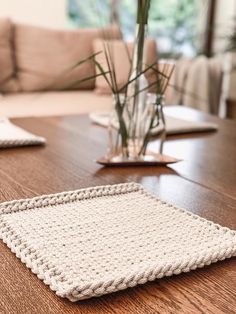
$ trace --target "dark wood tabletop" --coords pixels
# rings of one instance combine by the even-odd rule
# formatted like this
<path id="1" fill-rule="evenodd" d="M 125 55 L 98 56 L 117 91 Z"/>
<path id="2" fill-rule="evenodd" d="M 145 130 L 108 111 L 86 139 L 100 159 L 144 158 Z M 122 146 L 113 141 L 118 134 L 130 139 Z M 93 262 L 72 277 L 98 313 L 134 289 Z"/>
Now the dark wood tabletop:
<path id="1" fill-rule="evenodd" d="M 188 135 L 170 136 L 165 144 L 164 153 L 182 159 L 180 163 L 168 167 L 112 168 L 103 168 L 93 161 L 105 154 L 107 133 L 103 127 L 92 125 L 87 116 L 75 116 L 14 119 L 14 123 L 47 138 L 47 145 L 43 147 L 31 147 L 4 149 L 0 150 L 0 198 L 1 202 L 99 185 L 120 183 L 133 181 L 143 184 L 145 188 L 163 199 L 222 225 L 236 229 L 236 122 L 227 120 L 222 120 L 182 107 L 172 107 L 167 110 L 176 116 L 200 121 L 213 121 L 219 124 L 219 131 Z M 58 297 L 42 282 L 0 241 L 0 314 L 13 314 L 84 313 L 104 314 L 109 313 L 162 313 L 236 313 L 236 258 L 217 263 L 205 268 L 169 278 L 165 278 L 130 289 L 101 297 L 74 303 Z M 155 138 L 152 146 L 155 147 Z"/>

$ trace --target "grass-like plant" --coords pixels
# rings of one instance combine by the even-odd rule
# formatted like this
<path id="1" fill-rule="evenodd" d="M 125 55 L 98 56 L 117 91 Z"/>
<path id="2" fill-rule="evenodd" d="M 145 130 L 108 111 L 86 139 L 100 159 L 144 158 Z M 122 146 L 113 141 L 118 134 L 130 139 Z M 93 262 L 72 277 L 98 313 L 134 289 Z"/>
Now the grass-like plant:
<path id="1" fill-rule="evenodd" d="M 148 21 L 151 0 L 137 0 L 137 28 L 135 42 L 132 56 L 130 56 L 127 45 L 124 41 L 124 46 L 127 52 L 127 56 L 130 62 L 130 69 L 128 79 L 122 86 L 118 86 L 118 80 L 113 57 L 114 53 L 112 43 L 108 41 L 113 37 L 104 28 L 103 33 L 103 52 L 100 51 L 93 54 L 84 60 L 81 60 L 67 70 L 69 72 L 80 66 L 86 62 L 93 61 L 97 69 L 97 74 L 71 83 L 63 86 L 63 89 L 77 86 L 81 83 L 99 76 L 104 78 L 112 93 L 115 101 L 115 108 L 118 124 L 118 130 L 117 137 L 121 137 L 121 147 L 123 157 L 129 157 L 129 143 L 131 138 L 135 136 L 135 130 L 139 127 L 138 114 L 138 109 L 139 98 L 142 93 L 147 92 L 152 88 L 158 96 L 156 99 L 156 104 L 152 105 L 157 107 L 153 112 L 150 118 L 150 125 L 144 137 L 143 144 L 139 150 L 137 155 L 145 155 L 148 142 L 150 138 L 152 129 L 157 126 L 159 119 L 159 112 L 157 109 L 167 88 L 170 79 L 174 69 L 173 64 L 167 64 L 160 70 L 158 66 L 158 59 L 152 64 L 144 64 L 143 60 L 144 52 L 144 46 Z M 141 77 L 145 75 L 148 71 L 152 73 L 156 80 L 143 86 L 140 82 Z M 106 62 L 106 69 L 96 58 L 99 53 L 104 53 Z M 131 110 L 127 110 L 128 103 L 131 107 Z M 129 123 L 127 123 L 127 112 L 129 116 Z"/>
<path id="2" fill-rule="evenodd" d="M 153 64 L 144 64 L 143 59 L 145 38 L 151 0 L 137 0 L 137 28 L 135 45 L 133 55 L 134 56 L 130 57 L 126 44 L 124 43 L 130 63 L 130 71 L 128 80 L 123 86 L 119 87 L 117 81 L 117 75 L 113 60 L 113 51 L 112 44 L 109 43 L 109 40 L 105 40 L 103 44 L 103 51 L 105 56 L 107 71 L 104 68 L 95 58 L 94 61 L 99 73 L 104 77 L 115 99 L 115 108 L 119 125 L 118 134 L 121 138 L 121 143 L 122 153 L 124 157 L 129 157 L 129 142 L 131 138 L 135 136 L 135 131 L 139 126 L 138 116 L 137 111 L 139 110 L 138 106 L 140 94 L 146 92 L 152 88 L 159 95 L 164 95 L 174 68 L 174 65 L 165 65 L 160 72 L 157 59 Z M 149 141 L 152 129 L 157 126 L 155 121 L 159 121 L 158 110 L 154 110 L 153 115 L 150 119 L 150 125 L 145 135 L 143 144 L 138 153 L 138 155 L 144 155 L 146 151 L 148 141 Z M 145 75 L 148 71 L 152 71 L 156 79 L 154 82 L 150 83 L 143 87 L 141 86 L 140 81 L 141 76 Z M 123 112 L 129 113 L 129 123 L 127 123 L 127 118 Z M 131 106 L 132 110 L 127 110 L 128 103 Z M 162 98 L 157 96 L 156 100 L 159 102 Z M 156 102 L 156 106 L 160 105 Z"/>

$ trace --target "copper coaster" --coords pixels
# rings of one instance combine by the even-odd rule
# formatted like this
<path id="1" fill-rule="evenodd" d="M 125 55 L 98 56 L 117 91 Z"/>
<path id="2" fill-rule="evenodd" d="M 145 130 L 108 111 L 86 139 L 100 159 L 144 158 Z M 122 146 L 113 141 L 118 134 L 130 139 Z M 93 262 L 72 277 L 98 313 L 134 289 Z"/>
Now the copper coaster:
<path id="1" fill-rule="evenodd" d="M 116 167 L 137 166 L 165 166 L 169 164 L 173 164 L 178 162 L 182 160 L 176 158 L 165 155 L 160 154 L 148 151 L 144 158 L 139 160 L 121 160 L 121 157 L 117 156 L 112 156 L 109 158 L 106 156 L 99 159 L 96 162 L 101 165 L 109 167 Z"/>

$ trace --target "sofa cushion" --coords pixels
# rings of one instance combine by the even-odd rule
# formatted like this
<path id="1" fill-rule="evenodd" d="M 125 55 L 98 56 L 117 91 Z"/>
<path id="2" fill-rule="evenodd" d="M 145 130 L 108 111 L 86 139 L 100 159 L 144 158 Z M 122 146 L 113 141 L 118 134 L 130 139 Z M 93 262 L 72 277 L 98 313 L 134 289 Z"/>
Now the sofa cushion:
<path id="1" fill-rule="evenodd" d="M 28 91 L 55 90 L 67 87 L 69 89 L 90 89 L 94 88 L 95 83 L 94 79 L 86 81 L 76 86 L 70 84 L 83 79 L 95 75 L 95 66 L 93 61 L 84 63 L 75 69 L 69 70 L 72 66 L 80 60 L 85 59 L 93 54 L 92 44 L 94 39 L 103 36 L 105 30 L 91 29 L 69 30 L 57 30 L 19 24 L 15 24 L 15 49 L 18 72 L 18 76 L 22 91 Z M 113 38 L 120 38 L 120 31 L 115 27 L 114 29 L 106 29 L 105 33 Z"/>
<path id="2" fill-rule="evenodd" d="M 10 20 L 6 18 L 0 18 L 0 91 L 5 92 L 15 92 L 19 90 L 19 84 L 18 86 L 17 81 L 14 77 L 14 72 L 15 68 L 14 63 L 14 59 L 12 47 L 12 43 L 13 33 L 12 24 Z"/>
<path id="3" fill-rule="evenodd" d="M 94 112 L 110 111 L 112 107 L 112 99 L 110 95 L 98 95 L 92 91 L 85 91 L 79 90 L 81 91 L 47 92 L 24 93 L 10 94 L 0 97 L 0 116 L 13 117 L 45 116 L 79 114 Z"/>
<path id="4" fill-rule="evenodd" d="M 121 40 L 115 40 L 105 41 L 100 39 L 96 39 L 93 44 L 94 53 L 102 52 L 96 56 L 96 59 L 100 65 L 102 65 L 104 71 L 108 71 L 108 67 L 106 59 L 105 50 L 106 49 L 108 53 L 115 70 L 117 83 L 119 90 L 127 82 L 129 77 L 131 66 L 130 60 L 132 57 L 134 45 L 133 43 L 125 43 Z M 144 63 L 149 66 L 157 62 L 157 50 L 155 41 L 151 39 L 147 39 L 145 44 L 144 55 Z M 98 76 L 96 79 L 96 92 L 100 94 L 107 94 L 112 93 L 106 80 L 103 76 Z M 150 69 L 145 74 L 146 77 L 149 83 L 150 84 L 156 81 L 156 75 L 154 71 Z M 95 69 L 98 75 L 100 72 L 98 68 Z M 108 75 L 109 81 L 111 77 Z"/>

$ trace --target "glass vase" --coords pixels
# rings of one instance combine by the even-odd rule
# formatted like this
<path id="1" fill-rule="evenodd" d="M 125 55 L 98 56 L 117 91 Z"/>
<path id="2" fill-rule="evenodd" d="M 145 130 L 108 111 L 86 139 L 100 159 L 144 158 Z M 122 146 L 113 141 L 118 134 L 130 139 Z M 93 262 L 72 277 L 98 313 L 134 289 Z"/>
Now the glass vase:
<path id="1" fill-rule="evenodd" d="M 111 114 L 108 131 L 109 133 L 109 139 L 107 155 L 107 159 L 112 162 L 145 161 L 148 155 L 148 145 L 153 136 L 155 141 L 159 140 L 160 144 L 158 149 L 155 148 L 155 153 L 162 153 L 163 145 L 166 134 L 165 121 L 163 111 L 163 105 L 164 97 L 161 95 L 152 94 L 148 93 L 145 102 L 139 102 L 135 109 L 136 118 L 134 119 L 133 105 L 128 96 L 121 94 L 113 96 L 113 106 L 114 108 Z"/>

